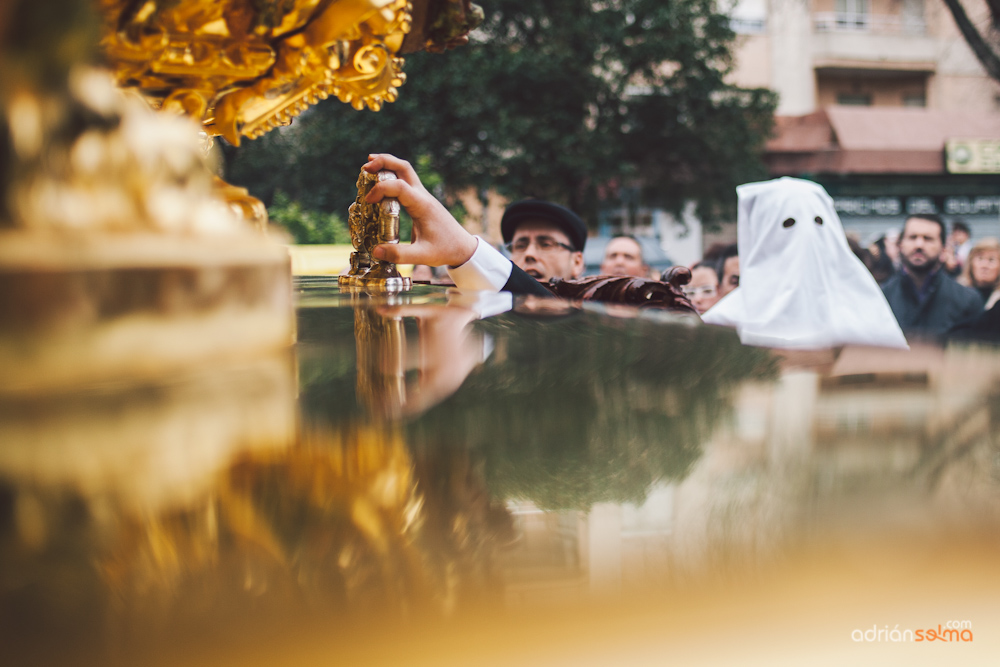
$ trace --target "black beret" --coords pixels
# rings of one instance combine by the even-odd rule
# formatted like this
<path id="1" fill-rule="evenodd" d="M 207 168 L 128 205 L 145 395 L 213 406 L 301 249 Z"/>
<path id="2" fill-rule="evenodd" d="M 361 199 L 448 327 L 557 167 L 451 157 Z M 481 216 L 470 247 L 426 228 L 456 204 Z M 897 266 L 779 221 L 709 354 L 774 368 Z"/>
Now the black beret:
<path id="1" fill-rule="evenodd" d="M 505 211 L 501 221 L 501 231 L 504 242 L 509 243 L 513 238 L 518 226 L 528 220 L 540 220 L 552 223 L 566 234 L 575 251 L 583 251 L 587 236 L 587 228 L 583 221 L 574 213 L 563 206 L 542 200 L 522 200 L 510 205 Z"/>

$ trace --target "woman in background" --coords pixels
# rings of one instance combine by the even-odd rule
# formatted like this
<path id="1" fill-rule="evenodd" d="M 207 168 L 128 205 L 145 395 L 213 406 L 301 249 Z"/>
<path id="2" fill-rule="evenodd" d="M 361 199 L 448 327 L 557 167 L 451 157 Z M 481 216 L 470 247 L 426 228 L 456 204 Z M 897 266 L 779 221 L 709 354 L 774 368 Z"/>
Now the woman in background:
<path id="1" fill-rule="evenodd" d="M 996 290 L 1000 282 L 1000 240 L 993 238 L 985 238 L 976 243 L 970 252 L 961 276 L 958 282 L 966 286 L 974 288 L 981 296 L 985 304 L 985 310 L 990 309 L 1000 298 L 1000 291 Z"/>
<path id="2" fill-rule="evenodd" d="M 683 292 L 693 304 L 700 315 L 704 315 L 720 298 L 719 289 L 719 278 L 714 265 L 703 260 L 691 266 L 692 277 L 690 282 L 683 287 Z"/>

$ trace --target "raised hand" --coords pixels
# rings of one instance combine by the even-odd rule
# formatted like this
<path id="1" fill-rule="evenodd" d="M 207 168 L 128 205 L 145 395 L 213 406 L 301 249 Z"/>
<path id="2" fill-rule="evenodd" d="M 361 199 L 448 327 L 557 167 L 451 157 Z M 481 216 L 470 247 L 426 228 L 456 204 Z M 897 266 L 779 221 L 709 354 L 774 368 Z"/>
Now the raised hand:
<path id="1" fill-rule="evenodd" d="M 387 170 L 394 172 L 398 179 L 380 182 L 374 186 L 367 196 L 367 202 L 375 203 L 386 197 L 396 197 L 414 221 L 411 244 L 383 244 L 375 247 L 373 253 L 376 259 L 401 264 L 415 264 L 459 266 L 471 258 L 477 247 L 478 240 L 464 229 L 447 210 L 423 185 L 410 163 L 388 154 L 371 154 L 363 169 L 371 173 Z"/>

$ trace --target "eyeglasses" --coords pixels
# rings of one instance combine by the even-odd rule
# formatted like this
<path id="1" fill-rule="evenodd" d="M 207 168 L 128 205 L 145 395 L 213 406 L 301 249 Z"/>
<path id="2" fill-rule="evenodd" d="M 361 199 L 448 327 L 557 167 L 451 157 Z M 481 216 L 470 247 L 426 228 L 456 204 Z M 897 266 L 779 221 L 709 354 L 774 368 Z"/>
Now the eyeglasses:
<path id="1" fill-rule="evenodd" d="M 567 244 L 559 242 L 550 237 L 544 236 L 540 236 L 532 240 L 530 237 L 522 237 L 510 243 L 503 245 L 511 253 L 525 253 L 533 241 L 540 252 L 549 252 L 561 248 L 573 252 L 577 251 L 574 248 Z"/>
<path id="2" fill-rule="evenodd" d="M 684 287 L 682 290 L 683 294 L 689 299 L 699 297 L 706 297 L 710 298 L 716 296 L 717 292 L 717 288 L 712 286 L 702 286 L 698 287 Z"/>

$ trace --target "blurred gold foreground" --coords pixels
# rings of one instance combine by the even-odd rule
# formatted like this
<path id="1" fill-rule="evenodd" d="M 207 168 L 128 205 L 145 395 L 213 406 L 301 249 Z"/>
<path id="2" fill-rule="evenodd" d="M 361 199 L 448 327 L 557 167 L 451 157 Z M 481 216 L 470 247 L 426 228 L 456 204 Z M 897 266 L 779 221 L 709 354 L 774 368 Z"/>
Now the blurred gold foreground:
<path id="1" fill-rule="evenodd" d="M 997 396 L 1000 356 L 988 348 L 917 348 L 909 352 L 855 349 L 784 358 L 740 345 L 733 333 L 616 311 L 572 310 L 544 320 L 514 311 L 474 324 L 464 301 L 425 286 L 398 301 L 340 293 L 333 278 L 299 283 L 296 357 L 202 366 L 198 371 L 96 386 L 58 397 L 7 398 L 0 411 L 1 631 L 18 664 L 560 664 L 844 664 L 988 664 L 996 654 Z M 853 641 L 853 632 L 931 629 L 952 621 L 968 622 L 973 641 L 931 642 Z M 466 367 L 457 391 L 447 373 Z M 567 379 L 561 393 L 550 390 L 552 378 Z"/>
<path id="2" fill-rule="evenodd" d="M 258 200 L 213 178 L 209 134 L 236 142 L 283 123 L 326 95 L 374 109 L 396 97 L 403 51 L 459 44 L 481 15 L 469 3 L 291 2 L 264 13 L 255 3 L 99 3 L 65 0 L 53 4 L 16 1 L 0 5 L 0 108 L 6 133 L 0 214 L 0 636 L 5 664 L 477 664 L 991 664 L 1000 653 L 997 568 L 1000 476 L 1000 355 L 991 347 L 915 348 L 908 353 L 850 348 L 789 356 L 741 346 L 733 333 L 626 308 L 504 301 L 419 285 L 403 296 L 339 290 L 334 277 L 292 279 L 287 251 L 267 234 Z M 856 634 L 937 628 L 967 622 L 970 641 L 855 641 Z M 98 43 L 114 69 L 93 67 Z M 28 26 L 41 26 L 35 39 L 15 39 Z M 439 17 L 453 22 L 430 34 Z"/>

